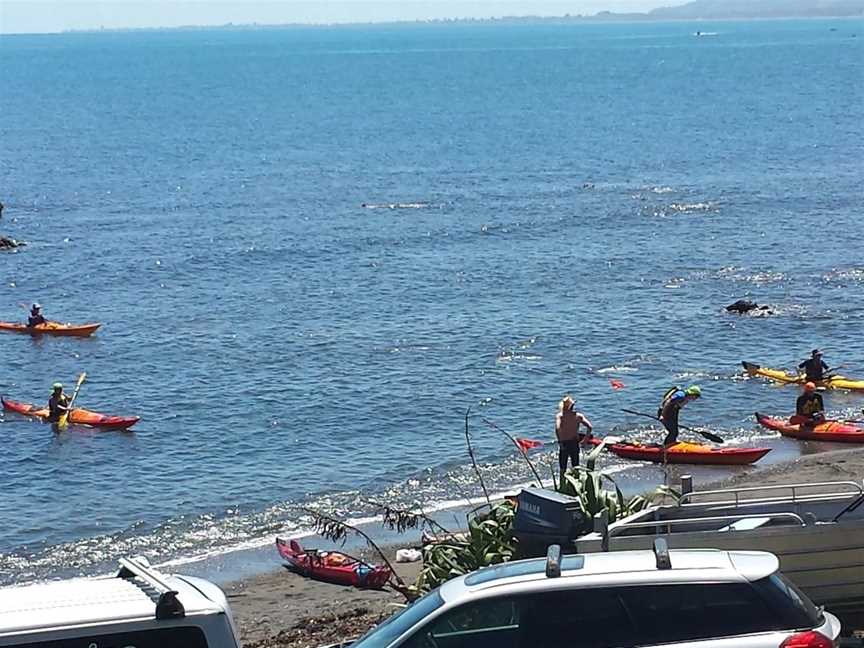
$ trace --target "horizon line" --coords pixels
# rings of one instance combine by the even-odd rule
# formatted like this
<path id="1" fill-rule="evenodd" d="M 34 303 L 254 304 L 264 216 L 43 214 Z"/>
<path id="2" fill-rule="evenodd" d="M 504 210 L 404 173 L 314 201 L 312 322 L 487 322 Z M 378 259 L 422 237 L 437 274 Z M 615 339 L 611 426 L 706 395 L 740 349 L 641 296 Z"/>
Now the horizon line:
<path id="1" fill-rule="evenodd" d="M 816 15 L 704 17 L 704 18 L 656 16 L 651 12 L 636 12 L 618 13 L 610 11 L 602 11 L 592 14 L 540 15 L 536 14 L 510 15 L 479 17 L 458 17 L 418 19 L 351 21 L 263 23 L 253 22 L 246 23 L 192 24 L 172 26 L 98 27 L 52 31 L 16 32 L 0 32 L 1 36 L 43 36 L 73 34 L 187 31 L 224 30 L 255 30 L 301 28 L 323 28 L 401 25 L 430 25 L 464 23 L 537 22 L 552 22 L 556 21 L 605 23 L 650 22 L 660 23 L 667 22 L 738 22 L 751 21 L 864 19 L 864 14 Z"/>

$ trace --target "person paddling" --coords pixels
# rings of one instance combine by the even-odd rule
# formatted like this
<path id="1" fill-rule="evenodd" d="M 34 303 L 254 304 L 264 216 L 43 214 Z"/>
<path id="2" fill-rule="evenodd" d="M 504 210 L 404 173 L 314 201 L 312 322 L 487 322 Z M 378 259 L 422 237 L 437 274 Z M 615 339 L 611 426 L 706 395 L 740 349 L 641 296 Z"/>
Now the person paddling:
<path id="1" fill-rule="evenodd" d="M 660 420 L 663 424 L 668 433 L 663 442 L 663 447 L 668 447 L 676 443 L 679 435 L 679 414 L 681 409 L 689 402 L 697 399 L 701 397 L 701 387 L 694 385 L 683 389 L 676 386 L 666 392 L 657 413 Z"/>
<path id="2" fill-rule="evenodd" d="M 816 386 L 814 382 L 807 382 L 804 386 L 804 393 L 796 400 L 796 415 L 790 419 L 790 423 L 804 425 L 813 425 L 825 421 L 824 405 L 822 397 L 816 390 Z"/>
<path id="3" fill-rule="evenodd" d="M 584 425 L 587 429 L 589 438 L 593 433 L 593 425 L 585 415 L 575 409 L 575 400 L 568 394 L 563 397 L 559 404 L 559 409 L 555 421 L 555 433 L 559 443 L 559 465 L 562 477 L 566 471 L 569 459 L 573 467 L 578 467 L 580 458 L 580 426 Z"/>
<path id="4" fill-rule="evenodd" d="M 70 398 L 63 392 L 63 387 L 62 383 L 57 382 L 52 385 L 52 394 L 48 402 L 49 415 L 47 421 L 54 423 L 58 423 L 62 414 L 69 411 Z"/>
<path id="5" fill-rule="evenodd" d="M 41 305 L 37 303 L 34 303 L 31 308 L 28 319 L 28 323 L 27 326 L 31 328 L 47 322 L 46 318 L 44 316 L 41 311 Z"/>
<path id="6" fill-rule="evenodd" d="M 798 367 L 805 370 L 805 380 L 808 382 L 818 383 L 824 379 L 825 374 L 829 369 L 828 365 L 823 361 L 822 352 L 818 349 L 814 349 L 811 353 L 811 358 L 800 363 Z"/>

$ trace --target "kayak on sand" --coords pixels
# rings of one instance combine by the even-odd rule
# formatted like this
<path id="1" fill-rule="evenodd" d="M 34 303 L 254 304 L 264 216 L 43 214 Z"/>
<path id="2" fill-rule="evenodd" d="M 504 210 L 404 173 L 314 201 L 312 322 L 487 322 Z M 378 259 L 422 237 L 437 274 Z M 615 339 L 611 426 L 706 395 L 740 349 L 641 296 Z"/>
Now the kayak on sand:
<path id="1" fill-rule="evenodd" d="M 132 417 L 111 416 L 98 413 L 79 408 L 74 408 L 69 415 L 70 424 L 110 429 L 127 429 L 133 427 L 141 418 L 136 416 Z M 45 421 L 48 417 L 48 407 L 39 407 L 34 405 L 3 398 L 0 398 L 4 410 L 17 413 L 26 416 L 39 418 Z"/>
<path id="2" fill-rule="evenodd" d="M 761 377 L 783 384 L 795 384 L 802 385 L 806 382 L 804 374 L 791 374 L 781 370 L 766 368 L 762 367 L 758 364 L 742 361 L 742 365 L 749 375 Z M 854 380 L 841 376 L 834 375 L 817 382 L 816 383 L 817 387 L 823 387 L 829 389 L 839 389 L 864 391 L 864 380 Z"/>
<path id="3" fill-rule="evenodd" d="M 381 589 L 388 581 L 391 575 L 390 569 L 382 565 L 371 565 L 338 551 L 321 551 L 313 549 L 303 549 L 296 540 L 286 541 L 277 537 L 276 542 L 278 553 L 286 562 L 289 568 L 299 574 L 319 580 L 341 585 L 346 585 L 366 589 Z"/>
<path id="4" fill-rule="evenodd" d="M 770 452 L 770 448 L 720 448 L 703 444 L 684 442 L 679 442 L 664 449 L 661 445 L 648 445 L 635 442 L 621 442 L 607 443 L 606 449 L 621 458 L 648 461 L 656 463 L 710 465 L 745 465 L 754 463 Z M 587 439 L 587 443 L 597 446 L 603 443 L 603 439 L 593 438 Z"/>
<path id="5" fill-rule="evenodd" d="M 30 327 L 25 324 L 9 322 L 0 322 L 0 331 L 5 331 L 26 334 L 33 336 L 48 335 L 78 337 L 87 337 L 93 334 L 101 325 L 100 323 L 92 323 L 76 325 L 70 324 L 64 324 L 57 322 L 47 322 Z"/>
<path id="6" fill-rule="evenodd" d="M 763 427 L 780 432 L 781 435 L 797 439 L 857 443 L 864 443 L 864 426 L 857 425 L 843 421 L 829 420 L 811 426 L 794 423 L 789 419 L 766 416 L 756 412 L 755 416 L 757 420 Z"/>

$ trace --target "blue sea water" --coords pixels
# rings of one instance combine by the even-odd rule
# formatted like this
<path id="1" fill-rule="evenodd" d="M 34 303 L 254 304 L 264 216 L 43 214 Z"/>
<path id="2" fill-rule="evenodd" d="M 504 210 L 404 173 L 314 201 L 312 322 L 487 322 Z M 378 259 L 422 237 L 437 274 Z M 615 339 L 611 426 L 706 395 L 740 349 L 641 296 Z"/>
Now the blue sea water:
<path id="1" fill-rule="evenodd" d="M 131 434 L 77 430 L 55 437 L 48 427 L 8 413 L 0 422 L 0 583 L 104 570 L 120 555 L 145 554 L 156 562 L 264 543 L 308 523 L 299 507 L 320 504 L 348 517 L 369 514 L 371 498 L 427 508 L 478 494 L 462 437 L 465 410 L 490 489 L 505 489 L 531 478 L 505 437 L 483 422 L 483 417 L 518 436 L 551 439 L 554 407 L 571 390 L 598 430 L 656 441 L 661 435 L 619 408 L 652 410 L 669 384 L 700 383 L 705 397 L 687 408 L 682 421 L 710 426 L 733 443 L 774 447 L 765 461 L 838 447 L 779 439 L 755 426 L 752 412 L 790 413 L 797 393 L 741 377 L 740 359 L 791 368 L 818 345 L 851 376 L 864 377 L 864 263 L 860 257 L 864 188 L 864 25 L 860 20 L 715 23 L 705 38 L 701 24 L 424 25 L 0 36 L 0 198 L 6 206 L 0 232 L 29 243 L 17 253 L 0 253 L 0 320 L 21 320 L 20 304 L 39 300 L 53 319 L 105 323 L 92 340 L 0 337 L 0 392 L 21 400 L 46 401 L 50 384 L 88 372 L 79 403 L 102 412 L 143 416 Z M 744 296 L 772 306 L 770 317 L 730 317 L 722 307 Z M 662 478 L 662 471 L 611 459 L 602 461 L 645 485 Z M 864 401 L 851 393 L 829 393 L 828 410 L 851 416 Z M 719 468 L 702 471 L 707 478 L 729 474 Z"/>

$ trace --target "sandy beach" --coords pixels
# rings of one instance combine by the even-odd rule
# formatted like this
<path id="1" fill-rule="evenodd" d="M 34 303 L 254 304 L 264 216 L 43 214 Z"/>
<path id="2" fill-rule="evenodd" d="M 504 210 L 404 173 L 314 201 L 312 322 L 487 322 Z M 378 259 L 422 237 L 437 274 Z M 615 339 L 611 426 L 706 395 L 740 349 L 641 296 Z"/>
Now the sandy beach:
<path id="1" fill-rule="evenodd" d="M 364 591 L 308 580 L 282 569 L 271 573 L 232 583 L 225 587 L 245 646 L 253 648 L 313 648 L 357 637 L 398 608 L 403 598 L 396 593 Z M 699 488 L 741 486 L 760 486 L 785 483 L 810 483 L 845 480 L 861 481 L 864 476 L 864 448 L 851 448 L 810 455 L 716 483 L 706 482 L 695 484 Z M 419 563 L 396 564 L 401 577 L 411 583 L 421 568 Z M 388 547 L 389 554 L 395 554 L 395 547 Z"/>
<path id="2" fill-rule="evenodd" d="M 305 578 L 282 569 L 230 584 L 223 589 L 228 596 L 245 648 L 290 647 L 294 648 L 322 646 L 359 636 L 371 627 L 397 610 L 404 600 L 398 593 L 387 591 L 367 591 L 324 583 Z M 421 563 L 394 563 L 400 576 L 408 583 L 412 583 L 419 573 Z M 392 555 L 396 548 L 388 548 Z"/>

